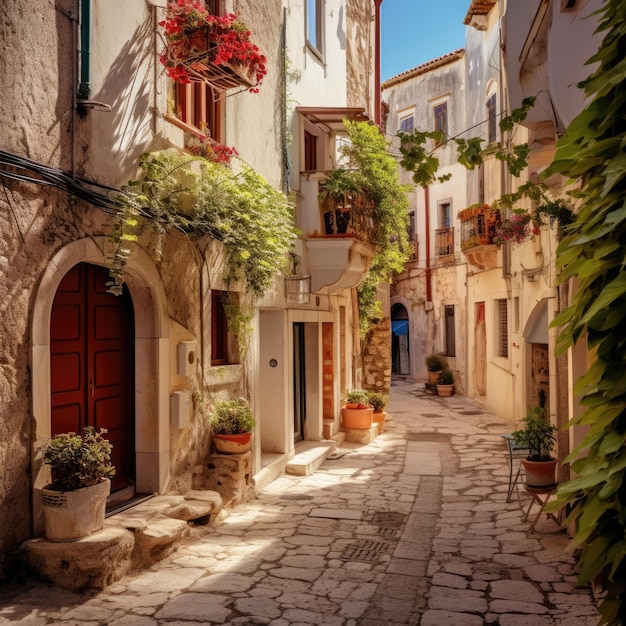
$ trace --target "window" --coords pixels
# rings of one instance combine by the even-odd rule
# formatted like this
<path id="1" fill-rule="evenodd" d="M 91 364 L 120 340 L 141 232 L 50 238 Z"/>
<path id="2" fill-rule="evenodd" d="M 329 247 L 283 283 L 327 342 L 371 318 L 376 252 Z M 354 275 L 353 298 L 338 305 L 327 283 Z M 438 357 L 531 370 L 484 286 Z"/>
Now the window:
<path id="1" fill-rule="evenodd" d="M 439 204 L 439 224 L 440 228 L 446 228 L 451 226 L 451 204 L 448 202 Z"/>
<path id="2" fill-rule="evenodd" d="M 236 297 L 236 295 L 228 292 L 217 290 L 211 290 L 211 364 L 212 366 L 238 363 L 238 354 L 236 337 L 229 333 L 226 313 L 225 308 L 225 301 L 226 297 Z"/>
<path id="3" fill-rule="evenodd" d="M 323 22 L 324 0 L 307 0 L 306 29 L 307 41 L 308 45 L 318 52 L 322 56 L 324 52 L 323 39 Z"/>
<path id="4" fill-rule="evenodd" d="M 418 239 L 416 229 L 416 222 L 415 211 L 410 211 L 409 214 L 408 239 L 411 246 L 411 259 L 415 261 L 418 257 Z"/>
<path id="5" fill-rule="evenodd" d="M 494 93 L 488 98 L 487 103 L 488 134 L 488 143 L 494 143 L 497 139 L 496 109 L 496 94 Z"/>
<path id="6" fill-rule="evenodd" d="M 208 135 L 219 142 L 221 133 L 220 125 L 221 119 L 221 101 L 218 93 L 207 83 L 201 81 L 188 84 L 175 83 L 172 85 L 174 100 L 174 115 L 183 122 L 198 129 L 204 134 Z M 216 15 L 220 13 L 220 0 L 205 0 L 207 10 Z"/>
<path id="7" fill-rule="evenodd" d="M 414 129 L 414 116 L 410 115 L 402 118 L 399 123 L 399 131 L 402 132 L 411 133 Z"/>
<path id="8" fill-rule="evenodd" d="M 317 171 L 317 137 L 307 131 L 304 131 L 304 171 Z"/>
<path id="9" fill-rule="evenodd" d="M 445 325 L 445 350 L 444 354 L 447 356 L 452 357 L 456 356 L 455 349 L 455 305 L 445 305 L 444 309 Z"/>
<path id="10" fill-rule="evenodd" d="M 495 307 L 496 339 L 495 352 L 496 356 L 508 358 L 508 304 L 506 299 L 495 300 Z"/>
<path id="11" fill-rule="evenodd" d="M 442 103 L 434 106 L 433 110 L 434 112 L 434 130 L 441 131 L 447 135 L 448 133 L 448 126 L 447 105 L 447 101 Z"/>

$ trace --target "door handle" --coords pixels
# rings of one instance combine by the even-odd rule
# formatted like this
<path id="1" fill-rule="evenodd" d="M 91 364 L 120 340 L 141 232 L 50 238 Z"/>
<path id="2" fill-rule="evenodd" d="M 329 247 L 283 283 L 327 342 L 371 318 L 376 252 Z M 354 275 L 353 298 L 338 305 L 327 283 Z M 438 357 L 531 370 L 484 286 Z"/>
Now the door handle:
<path id="1" fill-rule="evenodd" d="M 93 398 L 94 396 L 95 389 L 93 381 L 93 379 L 90 379 L 89 384 L 91 397 Z"/>

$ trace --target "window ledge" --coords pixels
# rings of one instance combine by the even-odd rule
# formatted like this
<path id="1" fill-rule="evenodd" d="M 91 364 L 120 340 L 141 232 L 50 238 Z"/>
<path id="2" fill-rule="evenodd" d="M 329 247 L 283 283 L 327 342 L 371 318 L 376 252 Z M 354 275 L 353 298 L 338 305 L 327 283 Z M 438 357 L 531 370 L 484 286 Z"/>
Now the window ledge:
<path id="1" fill-rule="evenodd" d="M 243 365 L 239 364 L 232 365 L 212 366 L 206 370 L 206 382 L 207 386 L 220 386 L 228 384 L 238 383 L 242 380 L 243 372 Z"/>
<path id="2" fill-rule="evenodd" d="M 306 47 L 309 52 L 324 66 L 326 66 L 325 58 L 321 51 L 316 48 L 311 42 L 307 40 Z"/>

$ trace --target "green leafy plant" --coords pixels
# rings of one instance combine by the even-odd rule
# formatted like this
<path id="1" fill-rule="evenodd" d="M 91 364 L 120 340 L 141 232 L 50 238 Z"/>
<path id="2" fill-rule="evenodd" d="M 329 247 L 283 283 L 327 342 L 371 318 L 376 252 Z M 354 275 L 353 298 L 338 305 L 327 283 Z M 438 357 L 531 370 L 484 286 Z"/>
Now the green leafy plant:
<path id="1" fill-rule="evenodd" d="M 408 225 L 408 188 L 400 183 L 397 162 L 390 153 L 388 143 L 376 126 L 363 122 L 344 121 L 349 139 L 341 146 L 341 152 L 347 163 L 344 169 L 350 172 L 348 179 L 360 189 L 355 218 L 360 236 L 376 250 L 368 275 L 358 288 L 360 335 L 365 338 L 375 323 L 383 317 L 381 305 L 375 296 L 380 283 L 391 282 L 394 273 L 402 271 L 405 263 L 410 258 L 410 248 L 407 235 Z"/>
<path id="2" fill-rule="evenodd" d="M 248 401 L 244 398 L 239 398 L 234 400 L 222 400 L 215 403 L 211 410 L 209 419 L 212 432 L 215 434 L 241 434 L 251 432 L 256 425 L 252 410 Z"/>
<path id="3" fill-rule="evenodd" d="M 383 412 L 386 407 L 389 400 L 389 396 L 381 392 L 375 391 L 368 391 L 368 402 L 373 408 L 375 413 Z"/>
<path id="4" fill-rule="evenodd" d="M 562 354 L 570 347 L 585 339 L 595 358 L 574 388 L 586 410 L 570 423 L 583 426 L 587 433 L 582 443 L 571 451 L 567 459 L 576 477 L 559 486 L 555 509 L 569 505 L 568 523 L 576 527 L 571 546 L 579 551 L 580 585 L 595 581 L 603 593 L 599 609 L 602 616 L 600 623 L 616 626 L 626 621 L 626 459 L 626 387 L 623 383 L 626 372 L 626 355 L 623 330 L 626 323 L 626 159 L 624 151 L 626 137 L 626 68 L 623 50 L 626 33 L 623 1 L 607 0 L 599 11 L 599 32 L 604 35 L 598 51 L 588 62 L 597 68 L 582 84 L 588 105 L 571 123 L 560 141 L 548 174 L 558 173 L 579 182 L 578 204 L 574 219 L 557 251 L 557 265 L 561 270 L 560 283 L 576 279 L 578 284 L 570 305 L 554 320 L 553 325 L 562 328 L 556 354 Z"/>
<path id="5" fill-rule="evenodd" d="M 529 407 L 527 414 L 523 419 L 523 428 L 511 433 L 515 440 L 516 444 L 528 446 L 529 450 L 528 460 L 533 461 L 547 461 L 551 460 L 551 452 L 555 443 L 554 433 L 556 429 L 551 423 L 546 408 L 537 407 Z"/>
<path id="6" fill-rule="evenodd" d="M 162 237 L 169 231 L 185 232 L 190 236 L 209 236 L 223 243 L 226 260 L 223 279 L 227 289 L 241 279 L 245 290 L 253 297 L 261 297 L 274 282 L 275 276 L 283 271 L 287 263 L 287 257 L 297 233 L 294 224 L 292 207 L 288 199 L 246 165 L 237 175 L 228 167 L 197 156 L 186 155 L 174 150 L 142 155 L 140 163 L 143 174 L 140 179 L 128 182 L 118 200 L 122 208 L 111 238 L 117 247 L 111 262 L 111 273 L 114 283 L 110 290 L 119 293 L 123 282 L 123 271 L 131 250 L 129 243 L 137 240 L 138 232 L 141 228 L 149 228 L 155 237 L 154 252 L 158 261 L 162 252 Z"/>
<path id="7" fill-rule="evenodd" d="M 443 369 L 439 375 L 437 383 L 439 385 L 454 385 L 454 377 L 453 372 L 447 367 Z"/>
<path id="8" fill-rule="evenodd" d="M 346 402 L 350 404 L 355 404 L 360 405 L 364 407 L 369 406 L 369 395 L 367 391 L 362 389 L 354 389 L 347 392 L 346 398 Z"/>
<path id="9" fill-rule="evenodd" d="M 444 356 L 438 353 L 434 353 L 426 356 L 425 359 L 425 364 L 428 372 L 439 372 L 447 368 L 447 361 Z"/>
<path id="10" fill-rule="evenodd" d="M 52 489 L 60 491 L 70 491 L 97 484 L 114 476 L 115 468 L 110 462 L 112 446 L 104 436 L 107 432 L 104 428 L 97 431 L 90 426 L 85 428 L 83 436 L 73 432 L 55 435 L 47 442 L 43 449 L 43 462 L 49 464 L 52 472 Z"/>

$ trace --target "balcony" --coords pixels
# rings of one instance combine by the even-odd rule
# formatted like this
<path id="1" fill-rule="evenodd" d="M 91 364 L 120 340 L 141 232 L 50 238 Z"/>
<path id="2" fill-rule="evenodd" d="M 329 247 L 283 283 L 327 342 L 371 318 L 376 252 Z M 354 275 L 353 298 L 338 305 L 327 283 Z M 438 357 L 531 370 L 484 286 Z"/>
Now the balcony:
<path id="1" fill-rule="evenodd" d="M 435 257 L 440 258 L 452 255 L 454 254 L 454 227 L 446 227 L 435 230 L 435 238 L 434 242 L 435 248 Z"/>
<path id="2" fill-rule="evenodd" d="M 340 199 L 320 198 L 320 183 L 328 178 L 328 172 L 302 172 L 301 181 L 300 225 L 302 231 L 306 253 L 305 269 L 311 276 L 311 292 L 331 294 L 343 289 L 357 287 L 366 276 L 375 251 L 370 244 L 369 237 L 373 223 L 371 211 L 362 198 L 354 194 L 347 194 Z"/>
<path id="3" fill-rule="evenodd" d="M 492 269 L 498 266 L 498 246 L 494 244 L 494 237 L 500 221 L 500 212 L 486 205 L 474 205 L 460 212 L 458 216 L 461 223 L 461 248 L 466 257 L 469 264 L 480 270 Z"/>

